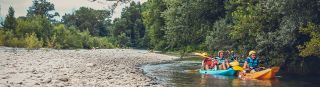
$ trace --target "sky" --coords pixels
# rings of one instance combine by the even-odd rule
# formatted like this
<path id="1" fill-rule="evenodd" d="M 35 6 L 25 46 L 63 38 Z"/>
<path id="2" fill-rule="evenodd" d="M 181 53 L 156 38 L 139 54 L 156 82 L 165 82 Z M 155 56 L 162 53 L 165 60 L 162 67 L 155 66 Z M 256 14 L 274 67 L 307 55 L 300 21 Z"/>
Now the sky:
<path id="1" fill-rule="evenodd" d="M 55 11 L 59 13 L 60 15 L 60 17 L 56 18 L 56 19 L 60 20 L 62 15 L 63 16 L 66 13 L 71 13 L 76 10 L 83 6 L 85 7 L 89 7 L 98 10 L 107 10 L 109 6 L 114 5 L 112 4 L 116 2 L 114 1 L 97 0 L 94 2 L 90 2 L 93 0 L 47 0 L 55 5 Z M 24 16 L 26 16 L 27 12 L 27 9 L 32 5 L 32 1 L 34 0 L 0 0 L 0 17 L 1 15 L 0 21 L 3 21 L 5 16 L 8 14 L 8 10 L 9 6 L 12 6 L 14 8 L 15 12 L 15 17 Z M 112 17 L 112 19 L 119 17 L 120 17 L 122 8 L 129 5 L 129 4 L 122 3 L 118 3 L 118 5 L 115 10 L 114 14 Z M 146 0 L 133 0 L 137 2 L 139 1 L 142 2 L 148 1 Z"/>

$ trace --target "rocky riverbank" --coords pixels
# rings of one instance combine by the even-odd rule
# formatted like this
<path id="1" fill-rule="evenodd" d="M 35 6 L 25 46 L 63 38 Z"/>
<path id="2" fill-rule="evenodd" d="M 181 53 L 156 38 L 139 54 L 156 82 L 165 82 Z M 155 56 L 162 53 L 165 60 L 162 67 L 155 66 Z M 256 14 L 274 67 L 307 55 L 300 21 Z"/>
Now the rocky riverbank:
<path id="1" fill-rule="evenodd" d="M 124 49 L 108 49 L 86 50 L 61 50 L 47 49 L 33 50 L 29 51 L 22 49 L 12 50 L 14 49 L 7 49 L 1 48 L 0 53 L 0 87 L 13 86 L 31 87 L 56 86 L 89 87 L 113 87 L 117 86 L 120 87 L 155 86 L 161 86 L 153 81 L 148 77 L 143 75 L 142 70 L 138 66 L 142 64 L 155 63 L 163 62 L 172 60 L 177 58 L 177 57 L 160 54 L 152 53 L 144 50 Z"/>

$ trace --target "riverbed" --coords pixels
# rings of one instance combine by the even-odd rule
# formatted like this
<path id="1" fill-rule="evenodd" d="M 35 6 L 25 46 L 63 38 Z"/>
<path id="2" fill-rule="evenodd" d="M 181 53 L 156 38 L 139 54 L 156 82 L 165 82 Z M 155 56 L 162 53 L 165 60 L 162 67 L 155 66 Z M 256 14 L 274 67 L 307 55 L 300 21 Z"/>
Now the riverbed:
<path id="1" fill-rule="evenodd" d="M 145 64 L 167 62 L 177 58 L 178 57 L 154 53 L 146 50 L 126 49 L 96 49 L 88 50 L 84 49 L 68 50 L 58 50 L 54 49 L 42 48 L 38 50 L 27 50 L 23 48 L 18 48 L 0 47 L 0 87 L 66 87 L 64 86 L 73 87 L 144 87 L 148 86 L 157 87 L 162 87 L 163 85 L 158 84 L 148 77 L 143 74 L 142 69 L 138 67 Z"/>

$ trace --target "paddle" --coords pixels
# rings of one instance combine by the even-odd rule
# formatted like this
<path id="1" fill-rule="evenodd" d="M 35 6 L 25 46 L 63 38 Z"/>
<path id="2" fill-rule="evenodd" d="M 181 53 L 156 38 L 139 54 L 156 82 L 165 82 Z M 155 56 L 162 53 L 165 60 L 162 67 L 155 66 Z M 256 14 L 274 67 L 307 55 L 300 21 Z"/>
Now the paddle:
<path id="1" fill-rule="evenodd" d="M 207 58 L 208 56 L 209 55 L 205 52 L 201 53 L 197 52 L 195 52 L 194 55 L 201 56 L 203 58 Z"/>
<path id="2" fill-rule="evenodd" d="M 237 71 L 241 71 L 244 70 L 242 67 L 238 66 L 233 66 L 232 68 Z"/>
<path id="3" fill-rule="evenodd" d="M 234 70 L 240 70 L 238 71 L 245 70 L 243 68 L 238 65 L 240 65 L 238 61 L 234 61 L 229 63 L 230 65 L 230 67 L 231 65 Z"/>

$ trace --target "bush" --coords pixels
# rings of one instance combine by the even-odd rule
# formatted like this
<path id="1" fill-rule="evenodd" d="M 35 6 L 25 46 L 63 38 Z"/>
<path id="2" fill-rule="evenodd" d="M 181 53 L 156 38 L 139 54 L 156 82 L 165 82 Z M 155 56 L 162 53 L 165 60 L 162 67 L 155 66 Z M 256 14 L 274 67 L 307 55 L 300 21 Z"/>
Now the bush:
<path id="1" fill-rule="evenodd" d="M 38 39 L 39 38 L 37 38 L 35 33 L 30 33 L 32 34 L 27 34 L 25 39 L 26 45 L 26 46 L 28 49 L 41 48 L 43 44 L 43 41 Z"/>
<path id="2" fill-rule="evenodd" d="M 85 48 L 89 49 L 93 47 L 93 45 L 92 47 L 93 42 L 91 38 L 90 32 L 88 31 L 83 32 L 79 33 L 81 37 L 83 48 Z"/>
<path id="3" fill-rule="evenodd" d="M 8 41 L 8 44 L 5 46 L 16 47 L 25 47 L 25 41 L 22 39 L 16 38 L 18 37 L 12 37 L 14 38 L 10 38 Z"/>
<path id="4" fill-rule="evenodd" d="M 109 39 L 104 37 L 99 37 L 101 38 L 97 37 L 94 37 L 94 38 L 93 42 L 95 47 L 104 48 L 114 48 L 114 46 L 110 41 L 109 43 Z"/>
<path id="5" fill-rule="evenodd" d="M 0 31 L 0 46 L 3 46 L 5 43 L 5 32 L 1 30 Z"/>
<path id="6" fill-rule="evenodd" d="M 55 34 L 52 36 L 48 39 L 47 38 L 46 44 L 47 42 L 47 47 L 50 48 L 55 48 L 57 45 L 57 38 Z"/>
<path id="7" fill-rule="evenodd" d="M 64 48 L 70 49 L 83 48 L 82 40 L 81 39 L 80 35 L 74 34 L 68 34 L 70 35 L 66 35 L 65 39 L 64 37 L 64 41 L 63 44 L 64 42 L 63 47 Z"/>

